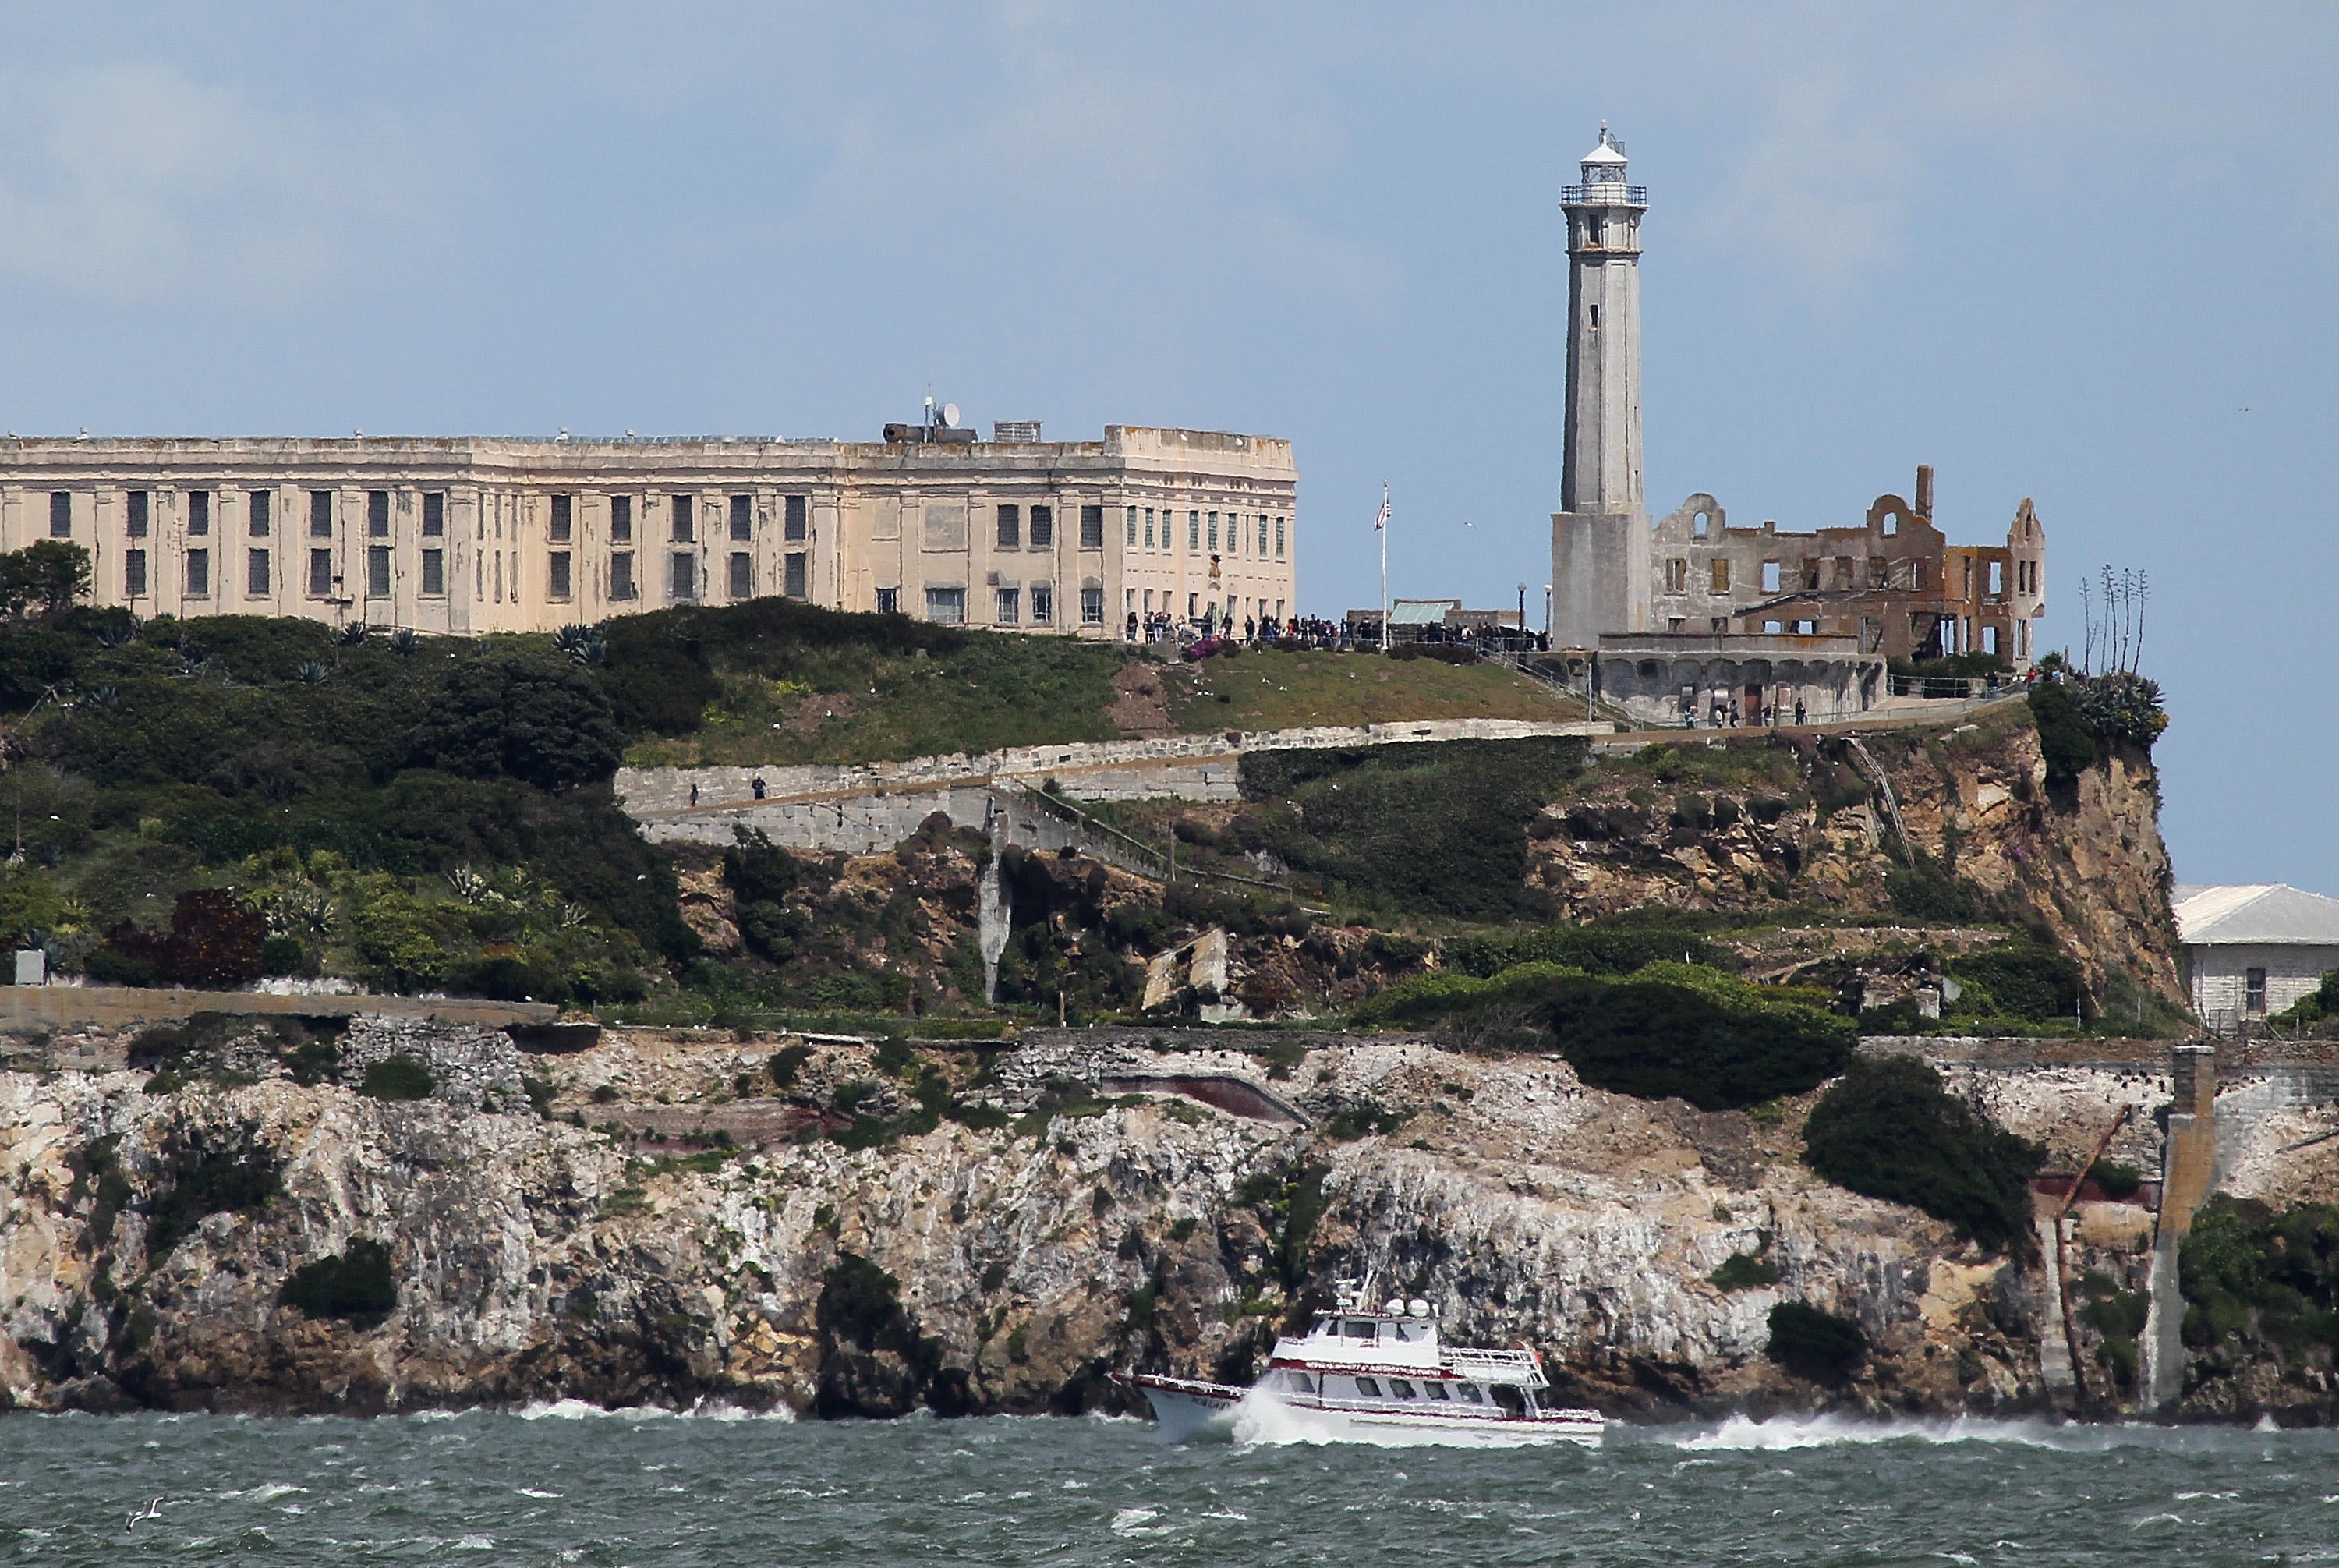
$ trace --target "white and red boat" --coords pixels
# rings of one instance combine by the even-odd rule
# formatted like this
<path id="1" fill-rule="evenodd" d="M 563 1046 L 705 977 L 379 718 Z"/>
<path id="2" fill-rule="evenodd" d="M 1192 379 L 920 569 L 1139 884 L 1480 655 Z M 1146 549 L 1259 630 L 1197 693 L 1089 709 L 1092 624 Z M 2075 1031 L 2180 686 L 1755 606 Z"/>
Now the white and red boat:
<path id="1" fill-rule="evenodd" d="M 1463 1348 L 1444 1345 L 1426 1301 L 1394 1299 L 1372 1308 L 1368 1278 L 1336 1284 L 1336 1305 L 1302 1336 L 1278 1337 L 1267 1373 L 1249 1387 L 1145 1374 L 1115 1374 L 1113 1381 L 1146 1395 L 1165 1440 L 1179 1442 L 1215 1433 L 1268 1441 L 1419 1443 L 1498 1445 L 1559 1441 L 1598 1443 L 1605 1420 L 1596 1410 L 1552 1407 L 1540 1401 L 1550 1386 L 1534 1351 Z"/>

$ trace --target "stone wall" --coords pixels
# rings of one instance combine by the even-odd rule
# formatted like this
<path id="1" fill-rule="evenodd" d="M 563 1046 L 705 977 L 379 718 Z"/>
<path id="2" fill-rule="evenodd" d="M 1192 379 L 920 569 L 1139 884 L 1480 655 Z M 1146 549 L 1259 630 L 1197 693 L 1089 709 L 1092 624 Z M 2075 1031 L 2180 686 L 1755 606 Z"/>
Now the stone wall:
<path id="1" fill-rule="evenodd" d="M 400 1053 L 422 1061 L 436 1081 L 430 1097 L 468 1109 L 528 1113 L 531 1109 L 521 1081 L 521 1057 L 510 1038 L 498 1030 L 427 1019 L 360 1015 L 352 1019 L 341 1043 L 341 1081 L 351 1089 L 361 1084 L 369 1066 Z"/>

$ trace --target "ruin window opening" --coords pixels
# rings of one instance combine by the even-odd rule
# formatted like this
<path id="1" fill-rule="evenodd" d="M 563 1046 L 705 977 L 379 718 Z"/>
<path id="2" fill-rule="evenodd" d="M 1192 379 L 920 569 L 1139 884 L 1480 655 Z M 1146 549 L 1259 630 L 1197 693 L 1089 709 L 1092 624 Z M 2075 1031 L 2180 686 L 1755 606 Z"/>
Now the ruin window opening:
<path id="1" fill-rule="evenodd" d="M 2002 562 L 1992 561 L 1989 563 L 1987 594 L 1992 597 L 2001 597 L 2004 591 Z"/>
<path id="2" fill-rule="evenodd" d="M 1712 560 L 1710 567 L 1711 590 L 1718 594 L 1728 593 L 1731 589 L 1731 564 L 1726 557 Z"/>
<path id="3" fill-rule="evenodd" d="M 1673 558 L 1666 562 L 1666 585 L 1668 592 L 1677 594 L 1685 593 L 1689 562 L 1684 558 Z"/>
<path id="4" fill-rule="evenodd" d="M 1710 529 L 1710 514 L 1701 510 L 1693 519 L 1693 528 L 1694 537 L 1708 537 Z"/>
<path id="5" fill-rule="evenodd" d="M 635 556 L 630 550 L 612 553 L 610 560 L 609 583 L 609 597 L 614 601 L 631 601 L 638 596 L 635 577 Z"/>
<path id="6" fill-rule="evenodd" d="M 1589 305 L 1589 329 L 1597 331 L 1600 327 L 1600 307 L 1596 302 Z M 1587 237 L 1587 244 L 1597 242 Z"/>
<path id="7" fill-rule="evenodd" d="M 753 557 L 750 552 L 732 552 L 729 557 L 728 567 L 728 593 L 733 600 L 745 600 L 754 597 L 753 573 Z"/>
<path id="8" fill-rule="evenodd" d="M 1782 579 L 1781 562 L 1768 559 L 1761 564 L 1761 578 L 1762 592 L 1774 593 L 1781 591 Z"/>
<path id="9" fill-rule="evenodd" d="M 1882 519 L 1882 533 L 1887 537 L 1897 536 L 1899 518 L 1898 514 L 1887 512 Z"/>

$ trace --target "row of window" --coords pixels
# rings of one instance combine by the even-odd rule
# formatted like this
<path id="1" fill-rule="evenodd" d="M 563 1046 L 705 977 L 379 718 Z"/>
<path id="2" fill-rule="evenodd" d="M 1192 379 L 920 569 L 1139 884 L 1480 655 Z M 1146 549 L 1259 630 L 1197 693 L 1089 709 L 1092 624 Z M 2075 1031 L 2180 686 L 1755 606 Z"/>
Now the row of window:
<path id="1" fill-rule="evenodd" d="M 1229 622 L 1238 616 L 1247 616 L 1255 623 L 1268 619 L 1278 625 L 1285 621 L 1285 599 L 1272 600 L 1272 616 L 1268 599 L 1229 597 L 1225 606 Z M 1167 590 L 1160 592 L 1158 606 L 1154 589 L 1142 590 L 1142 616 L 1149 624 L 1158 616 L 1173 617 L 1177 615 L 1176 596 Z M 1199 593 L 1186 593 L 1184 618 L 1199 622 L 1206 616 L 1216 621 L 1219 605 L 1214 597 L 1205 603 Z M 1139 589 L 1125 589 L 1125 611 L 1132 619 L 1140 614 Z"/>
<path id="2" fill-rule="evenodd" d="M 335 574 L 333 551 L 316 547 L 309 552 L 307 595 L 320 598 L 339 597 L 342 580 Z M 392 593 L 392 552 L 389 546 L 371 546 L 366 551 L 366 597 L 378 600 Z M 211 596 L 212 558 L 208 547 L 183 551 L 184 596 L 202 599 Z M 688 551 L 673 554 L 669 568 L 669 597 L 678 602 L 697 599 L 697 556 Z M 271 548 L 254 546 L 246 550 L 246 596 L 265 598 L 274 592 Z M 618 551 L 610 554 L 609 599 L 627 602 L 638 597 L 634 551 Z M 142 598 L 151 593 L 150 556 L 144 547 L 130 547 L 123 554 L 123 589 L 126 598 Z M 419 551 L 419 597 L 439 597 L 446 596 L 445 549 L 427 547 Z M 573 551 L 548 551 L 548 597 L 558 602 L 574 597 Z M 755 597 L 754 556 L 736 551 L 728 557 L 728 596 L 735 600 Z M 783 591 L 789 597 L 807 597 L 808 555 L 791 551 L 783 557 Z M 493 594 L 499 603 L 504 597 L 504 553 L 493 552 Z M 489 592 L 488 555 L 477 559 L 477 595 L 484 599 Z M 518 597 L 518 560 L 514 557 L 512 595 Z"/>
<path id="3" fill-rule="evenodd" d="M 671 542 L 696 543 L 701 497 L 676 492 L 663 504 Z M 308 491 L 308 532 L 311 537 L 332 537 L 340 491 Z M 271 489 L 246 491 L 246 533 L 255 538 L 271 537 L 277 494 Z M 125 492 L 124 531 L 128 539 L 144 538 L 150 534 L 151 492 L 135 490 Z M 373 539 L 390 537 L 391 492 L 384 490 L 366 491 L 366 535 Z M 573 541 L 576 497 L 566 493 L 550 496 L 549 534 L 553 544 Z M 735 542 L 753 538 L 755 497 L 745 493 L 727 497 L 728 536 Z M 185 491 L 187 534 L 202 537 L 211 533 L 213 490 Z M 783 537 L 789 542 L 809 539 L 807 496 L 783 497 Z M 445 536 L 446 494 L 432 490 L 420 494 L 420 533 L 425 538 Z M 610 496 L 610 540 L 620 543 L 633 540 L 636 496 Z M 52 537 L 71 537 L 74 491 L 56 491 L 50 495 L 50 532 Z M 506 498 L 482 496 L 479 537 L 484 539 L 490 514 L 501 525 Z M 655 498 L 644 498 L 645 507 L 656 504 Z"/>
<path id="4" fill-rule="evenodd" d="M 942 624 L 964 624 L 967 616 L 967 589 L 955 586 L 929 586 L 923 590 L 927 620 Z M 994 590 L 995 623 L 1002 625 L 1022 625 L 1023 589 L 1005 586 Z M 1054 624 L 1053 587 L 1049 584 L 1031 584 L 1028 601 L 1031 625 Z M 1085 587 L 1080 590 L 1080 618 L 1081 625 L 1102 626 L 1104 619 L 1104 591 L 1101 587 Z M 878 588 L 877 607 L 880 613 L 899 613 L 898 589 Z"/>
<path id="5" fill-rule="evenodd" d="M 1287 518 L 1279 515 L 1224 513 L 1226 553 L 1268 557 L 1271 540 L 1273 558 L 1287 557 Z M 1167 550 L 1174 547 L 1177 512 L 1164 508 L 1154 508 L 1126 507 L 1125 542 L 1128 547 Z M 1206 537 L 1208 553 L 1221 553 L 1221 513 L 1190 508 L 1185 513 L 1188 551 L 1202 553 Z"/>
<path id="6" fill-rule="evenodd" d="M 1927 589 L 1927 563 L 1920 558 L 1894 564 L 1882 556 L 1866 557 L 1866 587 L 1870 590 L 1890 587 L 1896 576 L 1901 578 L 1900 586 L 1920 593 Z M 1714 557 L 1708 562 L 1709 591 L 1724 595 L 1732 590 L 1732 563 L 1728 557 Z M 1687 593 L 1691 563 L 1687 558 L 1672 558 L 1665 563 L 1665 592 L 1675 594 Z M 1821 592 L 1825 559 L 1808 557 L 1799 563 L 1800 592 Z M 1833 557 L 1832 580 L 1827 586 L 1833 591 L 1850 591 L 1855 586 L 1855 557 Z M 1781 561 L 1763 561 L 1760 567 L 1760 592 L 1773 593 L 1786 591 Z M 1989 594 L 1999 593 L 1999 562 L 1990 563 Z M 1896 566 L 1907 570 L 1896 573 Z"/>
<path id="7" fill-rule="evenodd" d="M 1370 1376 L 1342 1378 L 1328 1376 L 1322 1377 L 1320 1392 L 1327 1398 L 1351 1396 L 1376 1399 L 1412 1400 L 1419 1398 L 1434 1403 L 1460 1403 L 1479 1405 L 1487 1402 L 1478 1385 L 1469 1382 L 1446 1383 L 1430 1379 L 1416 1380 L 1400 1377 L 1377 1378 Z M 1300 1393 L 1318 1393 L 1316 1380 L 1307 1372 L 1292 1370 L 1285 1374 L 1290 1387 Z"/>

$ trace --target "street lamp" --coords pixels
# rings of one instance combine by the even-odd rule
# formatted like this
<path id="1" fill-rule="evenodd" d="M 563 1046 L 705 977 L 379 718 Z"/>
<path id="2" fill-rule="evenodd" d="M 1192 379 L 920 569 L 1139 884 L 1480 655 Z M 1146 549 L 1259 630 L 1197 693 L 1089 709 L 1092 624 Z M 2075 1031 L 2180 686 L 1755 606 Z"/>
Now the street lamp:
<path id="1" fill-rule="evenodd" d="M 1544 630 L 1546 646 L 1548 647 L 1552 628 L 1553 596 L 1553 586 L 1545 583 L 1544 589 L 1545 599 L 1545 611 Z"/>

